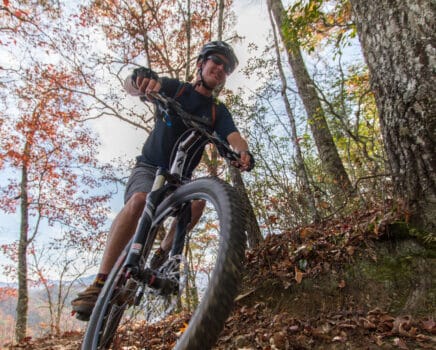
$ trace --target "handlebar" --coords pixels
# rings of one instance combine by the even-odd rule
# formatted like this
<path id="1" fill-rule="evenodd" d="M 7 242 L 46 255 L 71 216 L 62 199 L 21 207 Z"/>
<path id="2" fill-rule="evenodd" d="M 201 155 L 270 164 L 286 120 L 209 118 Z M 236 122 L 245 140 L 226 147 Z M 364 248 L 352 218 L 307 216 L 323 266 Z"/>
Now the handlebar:
<path id="1" fill-rule="evenodd" d="M 208 119 L 199 117 L 189 113 L 184 110 L 180 103 L 173 98 L 165 96 L 166 95 L 157 92 L 153 92 L 149 94 L 153 99 L 153 101 L 162 112 L 168 114 L 171 110 L 182 119 L 187 126 L 197 131 L 215 145 L 220 155 L 228 160 L 237 162 L 240 158 L 239 154 L 233 151 L 227 143 L 213 134 L 213 127 L 212 122 Z"/>
<path id="2" fill-rule="evenodd" d="M 192 122 L 197 123 L 204 127 L 212 129 L 213 126 L 211 121 L 205 118 L 202 118 L 189 113 L 184 110 L 180 103 L 173 98 L 165 96 L 165 95 L 157 92 L 149 93 L 153 98 L 155 103 L 161 106 L 166 113 L 171 109 L 180 117 L 185 121 L 191 124 Z"/>

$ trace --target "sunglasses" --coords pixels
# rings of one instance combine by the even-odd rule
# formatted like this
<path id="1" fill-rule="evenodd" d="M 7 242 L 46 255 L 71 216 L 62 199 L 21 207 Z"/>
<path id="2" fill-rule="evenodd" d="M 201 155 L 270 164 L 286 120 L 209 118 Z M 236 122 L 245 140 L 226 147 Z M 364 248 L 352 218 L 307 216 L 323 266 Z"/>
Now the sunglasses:
<path id="1" fill-rule="evenodd" d="M 217 65 L 223 65 L 224 71 L 227 73 L 225 74 L 230 74 L 232 71 L 230 64 L 218 56 L 214 55 L 211 55 L 207 57 L 206 60 L 212 60 L 213 63 Z"/>

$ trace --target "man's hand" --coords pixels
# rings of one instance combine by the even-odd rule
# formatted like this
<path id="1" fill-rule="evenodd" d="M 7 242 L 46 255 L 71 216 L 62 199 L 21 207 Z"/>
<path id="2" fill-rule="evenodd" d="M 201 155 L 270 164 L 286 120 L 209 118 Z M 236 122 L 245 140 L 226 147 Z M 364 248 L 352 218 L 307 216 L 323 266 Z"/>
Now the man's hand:
<path id="1" fill-rule="evenodd" d="M 148 100 L 153 100 L 149 93 L 159 92 L 161 88 L 161 82 L 157 74 L 149 68 L 141 67 L 142 68 L 135 69 L 132 77 L 136 86 L 140 93 L 146 96 Z"/>
<path id="2" fill-rule="evenodd" d="M 231 133 L 227 136 L 227 140 L 234 150 L 239 154 L 240 158 L 238 162 L 232 162 L 232 165 L 239 168 L 243 171 L 250 171 L 254 167 L 255 163 L 253 155 L 248 151 L 248 145 L 246 141 L 241 136 L 239 132 L 236 131 Z"/>
<path id="3" fill-rule="evenodd" d="M 161 84 L 159 80 L 157 79 L 150 78 L 146 78 L 138 76 L 136 80 L 136 84 L 140 92 L 146 95 L 149 100 L 151 98 L 150 93 L 155 92 L 159 92 L 161 88 Z"/>
<path id="4" fill-rule="evenodd" d="M 251 171 L 253 168 L 255 164 L 254 158 L 251 153 L 247 150 L 248 151 L 243 151 L 239 152 L 240 158 L 238 162 L 234 161 L 233 163 L 232 161 L 232 165 L 238 168 L 242 171 Z"/>

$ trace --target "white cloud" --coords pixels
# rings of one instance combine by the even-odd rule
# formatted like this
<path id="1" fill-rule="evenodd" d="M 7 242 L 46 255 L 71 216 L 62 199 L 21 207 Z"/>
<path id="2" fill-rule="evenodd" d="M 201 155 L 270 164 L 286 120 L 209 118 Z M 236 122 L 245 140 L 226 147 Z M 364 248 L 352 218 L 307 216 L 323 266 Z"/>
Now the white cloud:
<path id="1" fill-rule="evenodd" d="M 240 63 L 239 68 L 244 67 L 252 53 L 248 53 L 248 47 L 250 43 L 256 43 L 261 50 L 266 42 L 270 24 L 266 5 L 263 1 L 251 0 L 240 0 L 234 2 L 234 8 L 237 18 L 236 31 L 239 36 L 243 37 L 242 41 L 234 44 L 234 49 Z M 233 89 L 247 85 L 253 86 L 256 82 L 254 81 L 250 81 L 237 70 L 228 80 L 228 87 Z"/>
<path id="2" fill-rule="evenodd" d="M 130 160 L 140 154 L 142 146 L 147 136 L 144 130 L 138 129 L 127 123 L 115 118 L 102 118 L 92 124 L 92 128 L 98 133 L 101 144 L 99 155 L 99 160 L 103 162 L 109 162 L 115 158 L 119 158 Z"/>

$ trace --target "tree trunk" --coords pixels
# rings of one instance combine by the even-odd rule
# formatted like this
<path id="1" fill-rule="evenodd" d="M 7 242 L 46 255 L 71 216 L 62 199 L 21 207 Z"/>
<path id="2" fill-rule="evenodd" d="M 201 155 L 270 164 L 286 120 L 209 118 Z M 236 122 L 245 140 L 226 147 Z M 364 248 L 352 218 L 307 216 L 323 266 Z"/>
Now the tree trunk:
<path id="1" fill-rule="evenodd" d="M 188 10 L 186 22 L 186 33 L 187 43 L 186 58 L 186 62 L 185 81 L 190 81 L 191 79 L 190 67 L 191 55 L 191 23 L 192 19 L 191 8 L 191 1 L 189 0 L 187 2 L 187 6 Z"/>
<path id="2" fill-rule="evenodd" d="M 17 316 L 16 317 L 15 338 L 17 342 L 19 342 L 26 337 L 27 328 L 28 298 L 27 275 L 27 257 L 28 235 L 28 212 L 27 173 L 27 164 L 24 163 L 22 168 L 21 191 L 20 199 L 21 201 L 21 214 L 20 235 L 18 253 L 18 297 L 16 309 Z"/>
<path id="3" fill-rule="evenodd" d="M 246 215 L 246 231 L 248 242 L 249 247 L 252 248 L 256 247 L 263 239 L 255 214 L 247 193 L 241 174 L 239 170 L 229 165 L 229 169 L 232 182 L 234 186 L 239 193 L 241 197 Z"/>
<path id="4" fill-rule="evenodd" d="M 322 106 L 313 82 L 308 72 L 303 59 L 299 45 L 295 41 L 287 40 L 282 29 L 285 12 L 284 8 L 280 0 L 268 0 L 268 5 L 277 25 L 280 29 L 281 38 L 287 50 L 288 58 L 297 87 L 308 117 L 308 122 L 315 141 L 322 164 L 325 169 L 333 181 L 335 187 L 340 189 L 340 191 L 348 194 L 353 192 L 353 187 L 346 172 L 338 153 L 328 126 Z"/>
<path id="5" fill-rule="evenodd" d="M 219 12 L 218 13 L 218 40 L 222 40 L 223 32 L 224 17 L 224 13 L 225 5 L 224 0 L 219 0 L 218 7 Z"/>
<path id="6" fill-rule="evenodd" d="M 311 215 L 311 217 L 314 222 L 318 222 L 320 218 L 316 207 L 316 203 L 314 195 L 310 185 L 309 180 L 300 146 L 298 140 L 297 129 L 293 112 L 289 100 L 286 95 L 287 83 L 282 63 L 280 56 L 279 41 L 276 34 L 276 30 L 271 11 L 269 11 L 270 19 L 273 30 L 275 47 L 277 56 L 277 64 L 280 77 L 282 84 L 282 89 L 281 93 L 285 106 L 291 128 L 291 139 L 295 154 L 297 180 L 301 185 L 302 191 L 307 199 L 306 203 Z"/>
<path id="7" fill-rule="evenodd" d="M 250 201 L 241 175 L 239 170 L 228 164 L 229 169 L 232 182 L 237 191 L 239 192 L 242 199 L 245 211 L 247 216 L 246 223 L 246 231 L 248 242 L 249 247 L 252 248 L 256 247 L 263 239 L 253 208 Z M 222 40 L 224 19 L 224 11 L 225 7 L 224 0 L 219 0 L 218 33 L 218 40 Z M 215 153 L 215 157 L 218 155 Z"/>
<path id="8" fill-rule="evenodd" d="M 393 0 L 365 1 L 351 0 L 352 7 L 363 51 L 371 76 L 371 82 L 380 115 L 381 128 L 392 174 L 396 195 L 407 207 L 412 216 L 412 222 L 430 233 L 435 231 L 436 203 L 436 113 L 435 102 L 436 90 L 434 69 L 435 65 L 435 39 L 434 41 L 436 4 L 434 0 Z"/>

